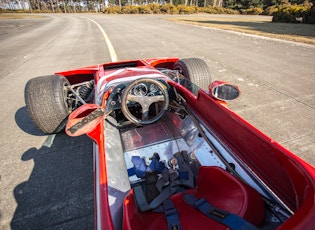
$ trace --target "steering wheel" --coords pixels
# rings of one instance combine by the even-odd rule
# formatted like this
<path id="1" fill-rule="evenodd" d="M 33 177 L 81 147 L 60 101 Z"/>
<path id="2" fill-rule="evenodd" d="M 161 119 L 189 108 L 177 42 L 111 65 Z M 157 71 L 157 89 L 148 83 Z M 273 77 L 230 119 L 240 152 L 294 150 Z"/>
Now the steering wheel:
<path id="1" fill-rule="evenodd" d="M 164 84 L 157 80 L 150 78 L 143 78 L 134 81 L 128 86 L 124 89 L 121 100 L 121 108 L 123 113 L 126 118 L 132 122 L 137 125 L 147 125 L 155 122 L 161 118 L 167 109 L 169 104 L 169 100 L 168 93 Z M 141 118 L 137 118 L 136 116 L 132 114 L 127 104 L 135 103 L 134 102 L 138 103 L 142 108 L 142 114 Z M 150 106 L 155 103 L 154 107 Z"/>

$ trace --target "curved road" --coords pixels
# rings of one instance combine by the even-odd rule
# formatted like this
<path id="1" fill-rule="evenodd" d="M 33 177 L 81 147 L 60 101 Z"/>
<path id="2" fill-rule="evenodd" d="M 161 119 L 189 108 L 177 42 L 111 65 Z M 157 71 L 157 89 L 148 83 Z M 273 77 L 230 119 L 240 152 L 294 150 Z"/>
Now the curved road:
<path id="1" fill-rule="evenodd" d="M 163 19 L 177 16 L 145 15 L 69 15 L 57 14 L 34 18 L 8 20 L 0 18 L 0 80 L 2 87 L 0 100 L 1 104 L 0 157 L 0 227 L 4 229 L 92 229 L 94 220 L 93 209 L 93 174 L 92 143 L 85 137 L 71 138 L 63 134 L 52 136 L 45 136 L 35 129 L 26 113 L 23 92 L 26 81 L 33 77 L 51 74 L 58 71 L 111 61 L 113 57 L 109 51 L 104 35 L 96 24 L 103 28 L 111 43 L 119 60 L 162 56 L 197 57 L 203 58 L 212 70 L 212 78 L 228 81 L 239 85 L 243 93 L 241 98 L 229 104 L 235 111 L 268 135 L 313 165 L 315 165 L 315 95 L 314 91 L 315 81 L 315 46 L 306 45 L 269 39 L 171 22 Z"/>

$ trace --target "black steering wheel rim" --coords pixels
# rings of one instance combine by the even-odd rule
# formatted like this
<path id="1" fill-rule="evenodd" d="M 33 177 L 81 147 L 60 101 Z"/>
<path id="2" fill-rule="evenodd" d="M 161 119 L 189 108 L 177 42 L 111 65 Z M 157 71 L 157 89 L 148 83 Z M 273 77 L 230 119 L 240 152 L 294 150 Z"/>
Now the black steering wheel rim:
<path id="1" fill-rule="evenodd" d="M 169 98 L 167 90 L 165 85 L 161 82 L 155 79 L 149 78 L 142 78 L 134 81 L 124 89 L 121 100 L 121 108 L 123 113 L 126 118 L 132 122 L 137 125 L 146 125 L 151 124 L 159 120 L 164 114 L 168 107 L 169 103 Z M 157 87 L 160 93 L 159 95 L 147 95 L 137 96 L 130 93 L 136 85 L 140 84 L 152 84 Z M 140 104 L 142 108 L 142 118 L 140 119 L 134 116 L 131 112 L 128 107 L 128 101 L 132 101 L 136 102 Z M 150 105 L 155 102 L 159 102 L 163 100 L 163 105 L 157 115 L 152 118 L 148 118 L 149 110 Z"/>

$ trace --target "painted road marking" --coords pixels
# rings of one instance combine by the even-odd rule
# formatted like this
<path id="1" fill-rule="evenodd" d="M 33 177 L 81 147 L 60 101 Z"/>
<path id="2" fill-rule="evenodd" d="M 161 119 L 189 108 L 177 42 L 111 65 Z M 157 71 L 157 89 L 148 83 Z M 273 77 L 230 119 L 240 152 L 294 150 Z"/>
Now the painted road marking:
<path id="1" fill-rule="evenodd" d="M 82 17 L 92 22 L 97 25 L 101 32 L 104 38 L 106 43 L 109 50 L 110 55 L 112 63 L 113 62 L 115 62 L 119 60 L 117 55 L 111 42 L 106 33 L 103 29 L 98 23 L 91 19 L 86 17 Z M 53 135 L 49 135 L 45 141 L 44 142 L 42 146 L 48 147 L 50 148 L 53 143 L 54 140 L 56 135 L 54 133 Z"/>

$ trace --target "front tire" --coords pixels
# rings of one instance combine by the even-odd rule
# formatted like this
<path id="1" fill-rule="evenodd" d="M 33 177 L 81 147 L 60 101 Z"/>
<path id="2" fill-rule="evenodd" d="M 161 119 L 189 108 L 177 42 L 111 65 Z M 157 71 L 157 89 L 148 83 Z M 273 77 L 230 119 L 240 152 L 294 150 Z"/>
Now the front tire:
<path id="1" fill-rule="evenodd" d="M 186 78 L 196 85 L 205 90 L 208 90 L 208 87 L 211 82 L 211 73 L 209 68 L 205 61 L 199 58 L 188 58 L 184 59 L 181 59 L 177 61 L 174 65 L 174 69 L 179 71 Z"/>
<path id="2" fill-rule="evenodd" d="M 25 102 L 27 111 L 31 119 L 37 128 L 46 134 L 52 134 L 61 132 L 64 128 L 66 124 L 68 116 L 72 109 L 67 102 L 68 90 L 67 88 L 70 84 L 68 80 L 64 77 L 60 75 L 48 75 L 50 76 L 45 76 L 34 78 L 30 80 L 26 83 L 25 90 Z"/>

